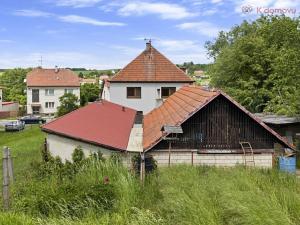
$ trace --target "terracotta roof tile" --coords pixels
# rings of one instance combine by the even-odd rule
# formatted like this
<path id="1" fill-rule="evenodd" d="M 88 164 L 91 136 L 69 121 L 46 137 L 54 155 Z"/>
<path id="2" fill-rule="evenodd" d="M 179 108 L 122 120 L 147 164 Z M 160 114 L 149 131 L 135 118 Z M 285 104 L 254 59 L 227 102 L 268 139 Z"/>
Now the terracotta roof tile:
<path id="1" fill-rule="evenodd" d="M 157 50 L 151 45 L 148 49 L 145 50 L 124 68 L 111 79 L 111 82 L 180 82 L 193 83 L 192 79 L 179 68 Z"/>
<path id="2" fill-rule="evenodd" d="M 145 151 L 150 149 L 160 141 L 162 140 L 163 136 L 161 129 L 164 125 L 180 125 L 194 114 L 200 110 L 206 105 L 219 95 L 223 95 L 225 97 L 243 111 L 267 130 L 273 135 L 282 143 L 286 146 L 293 148 L 287 141 L 265 124 L 244 108 L 223 92 L 217 91 L 208 91 L 198 86 L 185 86 L 180 89 L 168 98 L 166 100 L 160 107 L 156 108 L 144 116 L 143 139 L 143 147 Z"/>
<path id="3" fill-rule="evenodd" d="M 93 103 L 74 111 L 46 124 L 42 128 L 43 131 L 60 135 L 76 139 L 98 145 L 119 150 L 126 150 L 128 144 L 130 133 L 134 123 L 136 112 L 135 110 L 125 107 L 125 112 L 121 105 L 116 104 L 106 101 Z"/>
<path id="4" fill-rule="evenodd" d="M 55 69 L 48 69 L 36 68 L 27 74 L 26 80 L 28 88 L 29 87 L 39 87 L 37 86 L 44 87 L 46 86 L 51 87 L 78 87 L 80 86 L 79 77 L 72 71 L 68 69 L 58 69 L 58 72 L 55 72 Z"/>

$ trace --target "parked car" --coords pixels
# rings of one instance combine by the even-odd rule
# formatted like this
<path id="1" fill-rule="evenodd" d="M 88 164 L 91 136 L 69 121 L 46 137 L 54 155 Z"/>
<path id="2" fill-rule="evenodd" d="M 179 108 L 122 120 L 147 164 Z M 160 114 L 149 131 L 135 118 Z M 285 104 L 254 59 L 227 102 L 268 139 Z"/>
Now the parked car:
<path id="1" fill-rule="evenodd" d="M 24 129 L 25 127 L 25 123 L 23 121 L 17 120 L 15 121 L 11 121 L 5 124 L 5 131 L 19 131 Z"/>
<path id="2" fill-rule="evenodd" d="M 26 123 L 24 124 L 42 124 L 46 123 L 46 119 L 42 118 L 38 116 L 34 116 L 30 115 L 29 116 L 25 116 L 20 119 L 22 121 Z"/>

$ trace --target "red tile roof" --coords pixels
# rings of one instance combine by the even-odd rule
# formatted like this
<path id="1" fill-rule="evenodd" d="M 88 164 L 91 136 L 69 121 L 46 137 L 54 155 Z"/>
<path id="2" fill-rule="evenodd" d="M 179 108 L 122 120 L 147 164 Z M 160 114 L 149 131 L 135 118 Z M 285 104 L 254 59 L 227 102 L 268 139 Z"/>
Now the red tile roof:
<path id="1" fill-rule="evenodd" d="M 111 80 L 111 82 L 180 82 L 191 83 L 193 82 L 190 77 L 186 74 L 168 59 L 162 54 L 152 46 L 149 44 L 147 48 L 138 56 L 123 69 L 114 76 Z"/>
<path id="2" fill-rule="evenodd" d="M 76 139 L 81 141 L 90 143 L 117 150 L 126 150 L 131 130 L 134 123 L 136 112 L 135 110 L 116 104 L 106 101 L 93 103 L 74 111 L 42 126 L 43 131 L 60 135 Z"/>
<path id="3" fill-rule="evenodd" d="M 79 77 L 72 71 L 68 69 L 58 69 L 57 73 L 55 69 L 48 69 L 36 68 L 27 74 L 26 82 L 28 87 L 38 87 L 38 86 L 42 87 L 46 86 L 51 87 L 78 87 L 80 86 Z"/>
<path id="4" fill-rule="evenodd" d="M 162 135 L 161 128 L 165 125 L 180 125 L 205 106 L 215 99 L 217 96 L 222 95 L 234 104 L 262 126 L 273 135 L 282 143 L 286 146 L 292 149 L 294 148 L 282 137 L 270 128 L 239 104 L 230 97 L 224 93 L 220 91 L 208 91 L 198 86 L 185 86 L 180 89 L 168 98 L 166 100 L 160 107 L 156 108 L 144 116 L 143 139 L 143 147 L 145 151 L 150 150 L 154 146 L 161 141 L 163 137 L 168 134 Z"/>

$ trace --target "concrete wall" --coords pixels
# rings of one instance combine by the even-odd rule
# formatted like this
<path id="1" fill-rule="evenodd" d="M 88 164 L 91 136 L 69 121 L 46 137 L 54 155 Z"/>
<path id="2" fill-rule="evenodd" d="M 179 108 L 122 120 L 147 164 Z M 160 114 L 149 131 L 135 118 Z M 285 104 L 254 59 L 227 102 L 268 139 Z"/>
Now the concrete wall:
<path id="1" fill-rule="evenodd" d="M 176 90 L 180 89 L 183 86 L 188 85 L 185 83 L 110 83 L 109 92 L 109 101 L 129 107 L 138 110 L 136 111 L 141 111 L 145 114 L 162 104 L 162 100 L 157 93 L 157 89 L 160 89 L 162 87 L 176 87 Z M 141 98 L 137 99 L 127 98 L 127 87 L 141 87 Z"/>
<path id="2" fill-rule="evenodd" d="M 229 166 L 244 165 L 245 159 L 243 154 L 197 154 L 195 151 L 193 154 L 193 160 L 192 159 L 192 152 L 183 152 L 177 151 L 175 152 L 171 152 L 171 165 L 178 164 L 187 164 L 191 165 L 193 161 L 193 163 L 193 165 L 199 165 L 222 166 L 227 167 Z M 273 157 L 272 153 L 264 153 L 260 154 L 255 154 L 254 156 L 255 162 L 255 166 L 259 167 L 268 168 L 272 168 Z M 168 166 L 169 158 L 169 153 L 166 151 L 153 151 L 149 152 L 154 158 L 157 162 L 158 166 L 162 167 L 164 166 Z M 252 156 L 247 156 L 250 161 Z M 251 162 L 249 165 L 253 165 Z"/>
<path id="3" fill-rule="evenodd" d="M 110 101 L 110 91 L 109 87 L 108 87 L 104 85 L 102 93 L 102 97 L 101 98 L 106 100 L 109 101 Z"/>
<path id="4" fill-rule="evenodd" d="M 118 151 L 114 151 L 90 144 L 83 142 L 63 137 L 53 134 L 47 134 L 47 140 L 48 148 L 52 156 L 59 156 L 62 160 L 63 161 L 67 160 L 72 161 L 72 152 L 73 154 L 75 148 L 79 146 L 81 146 L 86 157 L 88 157 L 92 153 L 101 151 L 103 155 L 103 157 L 108 158 L 114 153 L 118 153 Z M 131 158 L 130 154 L 123 153 L 121 154 L 122 158 L 123 164 L 129 166 L 131 162 Z"/>
<path id="5" fill-rule="evenodd" d="M 61 96 L 65 94 L 65 89 L 73 89 L 73 94 L 75 94 L 80 100 L 80 87 L 32 87 L 34 88 L 29 87 L 28 89 L 27 87 L 27 114 L 32 114 L 32 105 L 31 107 L 32 101 L 32 89 L 39 89 L 39 98 L 40 110 L 40 114 L 53 114 L 57 112 L 57 108 L 60 104 L 59 99 Z M 45 92 L 45 89 L 54 89 L 54 95 L 52 96 L 47 96 Z M 54 108 L 46 108 L 45 105 L 46 102 L 54 102 Z"/>
<path id="6" fill-rule="evenodd" d="M 19 103 L 15 102 L 14 103 L 6 104 L 2 105 L 2 109 L 3 111 L 7 111 L 18 112 L 19 110 Z"/>

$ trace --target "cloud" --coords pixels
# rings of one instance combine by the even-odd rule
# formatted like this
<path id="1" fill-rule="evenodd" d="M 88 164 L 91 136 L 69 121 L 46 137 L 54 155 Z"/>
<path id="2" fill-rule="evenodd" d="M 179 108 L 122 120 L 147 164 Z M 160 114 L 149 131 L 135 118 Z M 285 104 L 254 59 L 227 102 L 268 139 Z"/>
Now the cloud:
<path id="1" fill-rule="evenodd" d="M 0 39 L 0 43 L 13 43 L 14 41 L 13 40 L 5 39 Z"/>
<path id="2" fill-rule="evenodd" d="M 131 16 L 135 15 L 140 16 L 152 14 L 156 14 L 160 16 L 163 19 L 182 19 L 194 16 L 197 14 L 188 11 L 185 7 L 175 4 L 159 2 L 129 2 L 120 7 L 118 11 L 119 15 L 127 16 Z"/>
<path id="3" fill-rule="evenodd" d="M 128 46 L 116 45 L 112 45 L 111 48 L 118 51 L 119 52 L 120 52 L 125 55 L 128 55 L 133 57 L 140 53 L 141 51 L 141 49 L 137 48 L 130 47 Z"/>
<path id="4" fill-rule="evenodd" d="M 21 10 L 18 10 L 13 13 L 13 14 L 18 16 L 33 17 L 52 17 L 59 20 L 63 22 L 72 23 L 87 24 L 97 26 L 122 26 L 126 25 L 126 24 L 119 22 L 102 21 L 88 17 L 85 17 L 77 15 L 59 15 L 42 11 L 34 10 L 30 10 L 25 9 Z"/>
<path id="5" fill-rule="evenodd" d="M 212 37 L 216 37 L 220 31 L 227 31 L 228 29 L 220 27 L 217 26 L 209 22 L 201 21 L 203 22 L 190 22 L 184 23 L 177 25 L 178 28 L 184 30 L 189 30 L 197 32 L 205 36 Z"/>
<path id="6" fill-rule="evenodd" d="M 0 27 L 0 32 L 4 32 L 8 30 L 4 27 L 2 27 L 1 29 Z"/>
<path id="7" fill-rule="evenodd" d="M 38 10 L 23 9 L 21 10 L 16 10 L 14 13 L 14 15 L 20 16 L 31 17 L 48 17 L 53 16 L 53 14 L 46 12 Z"/>
<path id="8" fill-rule="evenodd" d="M 124 23 L 116 22 L 110 22 L 97 20 L 92 18 L 75 15 L 69 15 L 65 16 L 60 16 L 58 17 L 60 21 L 71 23 L 75 23 L 88 24 L 96 26 L 122 26 L 126 25 Z"/>
<path id="9" fill-rule="evenodd" d="M 98 3 L 102 1 L 100 0 L 55 0 L 55 4 L 58 6 L 68 6 L 76 8 L 88 7 L 93 6 Z"/>

